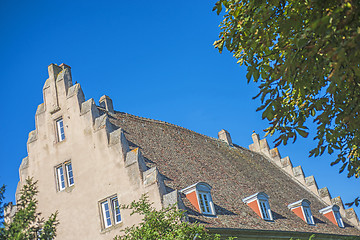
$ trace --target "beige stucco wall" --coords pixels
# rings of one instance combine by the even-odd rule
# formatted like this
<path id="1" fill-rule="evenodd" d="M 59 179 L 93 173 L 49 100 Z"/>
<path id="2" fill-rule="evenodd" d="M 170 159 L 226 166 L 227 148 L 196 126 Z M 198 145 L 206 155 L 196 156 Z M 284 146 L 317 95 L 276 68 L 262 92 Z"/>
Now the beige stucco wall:
<path id="1" fill-rule="evenodd" d="M 38 181 L 38 209 L 45 218 L 58 209 L 60 223 L 57 229 L 58 239 L 111 239 L 116 235 L 120 234 L 120 230 L 140 222 L 141 217 L 137 215 L 130 216 L 130 210 L 121 210 L 122 223 L 110 229 L 103 230 L 100 214 L 99 201 L 116 194 L 120 204 L 128 204 L 132 201 L 139 198 L 144 193 L 148 193 L 151 202 L 154 202 L 156 207 L 160 209 L 163 190 L 163 186 L 154 169 L 146 171 L 145 165 L 138 149 L 128 152 L 127 142 L 120 128 L 116 129 L 109 122 L 105 114 L 101 116 L 92 98 L 86 102 L 79 84 L 72 85 L 70 68 L 65 65 L 58 66 L 53 64 L 49 66 L 49 78 L 46 82 L 43 91 L 45 104 L 39 105 L 36 115 L 36 130 L 30 133 L 28 143 L 28 157 L 24 159 L 20 169 L 20 180 L 18 188 L 19 190 L 28 175 Z M 62 191 L 58 191 L 55 167 L 66 161 L 71 161 L 75 185 Z M 56 126 L 55 122 L 58 118 L 62 118 L 64 123 L 65 141 L 57 142 Z"/>

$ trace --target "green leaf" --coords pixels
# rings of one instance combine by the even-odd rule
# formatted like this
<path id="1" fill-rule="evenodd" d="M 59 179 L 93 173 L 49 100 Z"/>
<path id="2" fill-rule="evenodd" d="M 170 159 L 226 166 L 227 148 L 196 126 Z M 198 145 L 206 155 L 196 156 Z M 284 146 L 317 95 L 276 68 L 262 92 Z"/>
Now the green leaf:
<path id="1" fill-rule="evenodd" d="M 296 132 L 297 130 L 298 134 L 305 138 L 307 137 L 309 133 L 301 129 L 297 128 L 296 127 Z"/>
<path id="2" fill-rule="evenodd" d="M 360 28 L 360 21 L 354 21 L 360 17 L 360 1 L 352 1 L 341 4 L 335 4 L 331 1 L 307 1 L 287 2 L 281 5 L 279 1 L 253 1 L 247 2 L 236 0 L 221 0 L 216 4 L 221 4 L 225 13 L 220 28 L 220 42 L 216 45 L 221 53 L 223 44 L 226 39 L 227 49 L 237 60 L 239 64 L 244 64 L 247 68 L 246 78 L 248 83 L 253 79 L 259 89 L 256 95 L 260 97 L 260 106 L 257 110 L 263 110 L 262 117 L 268 121 L 270 126 L 268 133 L 277 133 L 282 137 L 275 140 L 276 144 L 286 144 L 289 138 L 294 138 L 298 134 L 303 137 L 307 137 L 310 131 L 301 126 L 309 121 L 313 120 L 315 125 L 314 149 L 310 151 L 310 156 L 318 156 L 325 152 L 327 147 L 327 153 L 332 154 L 335 149 L 340 150 L 337 159 L 348 165 L 340 170 L 348 172 L 348 176 L 360 177 L 360 155 L 354 151 L 353 146 L 360 146 L 360 109 L 359 105 L 360 71 L 360 61 L 358 47 Z"/>
<path id="3" fill-rule="evenodd" d="M 257 82 L 259 78 L 259 73 L 258 69 L 254 69 L 253 73 L 254 81 Z"/>
<path id="4" fill-rule="evenodd" d="M 250 81 L 253 73 L 248 67 L 248 73 L 247 71 L 246 77 L 249 83 Z"/>
<path id="5" fill-rule="evenodd" d="M 272 120 L 274 116 L 271 104 L 270 106 L 268 106 L 265 110 L 262 115 L 262 118 L 265 119 L 265 118 L 269 120 Z"/>
<path id="6" fill-rule="evenodd" d="M 328 147 L 328 154 L 332 154 L 334 151 L 332 147 Z"/>
<path id="7" fill-rule="evenodd" d="M 313 116 L 314 117 L 316 113 L 315 109 L 311 109 L 311 116 Z"/>

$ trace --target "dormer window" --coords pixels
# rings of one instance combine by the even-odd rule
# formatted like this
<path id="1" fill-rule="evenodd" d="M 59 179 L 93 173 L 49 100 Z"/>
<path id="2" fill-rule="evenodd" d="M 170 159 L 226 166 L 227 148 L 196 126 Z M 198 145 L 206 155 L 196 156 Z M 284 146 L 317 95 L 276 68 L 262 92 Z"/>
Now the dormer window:
<path id="1" fill-rule="evenodd" d="M 340 207 L 336 205 L 332 205 L 330 206 L 329 206 L 320 210 L 319 212 L 322 214 L 333 223 L 339 227 L 344 228 L 344 226 L 342 218 L 339 211 Z"/>
<path id="2" fill-rule="evenodd" d="M 303 199 L 301 200 L 288 205 L 288 208 L 309 225 L 315 225 L 314 220 L 311 212 L 310 205 L 311 204 L 309 200 L 305 199 Z"/>
<path id="3" fill-rule="evenodd" d="M 181 190 L 180 192 L 185 193 L 186 197 L 195 208 L 201 213 L 205 215 L 216 215 L 214 206 L 211 195 L 211 186 L 208 184 L 204 182 L 200 182 L 195 184 Z"/>
<path id="4" fill-rule="evenodd" d="M 199 195 L 200 207 L 203 214 L 212 214 L 211 206 L 210 205 L 209 200 L 211 197 L 209 192 L 199 192 L 198 195 Z"/>
<path id="5" fill-rule="evenodd" d="M 63 119 L 61 118 L 57 120 L 56 123 L 57 134 L 58 142 L 60 142 L 64 140 L 65 140 L 65 135 L 64 130 Z"/>
<path id="6" fill-rule="evenodd" d="M 250 196 L 243 199 L 243 202 L 249 206 L 256 214 L 265 220 L 272 221 L 273 219 L 271 211 L 268 200 L 269 199 L 268 195 L 263 192 L 259 192 L 255 194 Z"/>

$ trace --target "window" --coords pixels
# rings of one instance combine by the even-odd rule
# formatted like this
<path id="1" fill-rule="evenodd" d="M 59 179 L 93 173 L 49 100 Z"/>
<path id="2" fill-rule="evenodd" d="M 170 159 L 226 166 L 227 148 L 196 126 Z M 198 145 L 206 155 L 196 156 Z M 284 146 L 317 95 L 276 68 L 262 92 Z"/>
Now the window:
<path id="1" fill-rule="evenodd" d="M 61 191 L 65 189 L 65 180 L 64 176 L 63 167 L 61 166 L 57 168 L 57 174 L 58 178 L 59 190 Z"/>
<path id="2" fill-rule="evenodd" d="M 210 214 L 212 213 L 211 210 L 209 202 L 210 197 L 209 195 L 211 194 L 204 192 L 199 192 L 200 207 L 202 211 L 202 213 L 206 214 Z"/>
<path id="3" fill-rule="evenodd" d="M 259 200 L 259 204 L 260 206 L 261 212 L 263 219 L 268 220 L 270 220 L 269 213 L 268 214 L 269 210 L 269 207 L 267 206 L 268 202 L 264 200 Z"/>
<path id="4" fill-rule="evenodd" d="M 114 214 L 115 224 L 120 223 L 121 221 L 120 207 L 118 201 L 118 200 L 119 199 L 116 198 L 112 199 L 112 204 L 113 202 L 112 207 L 113 205 Z"/>
<path id="5" fill-rule="evenodd" d="M 100 203 L 101 209 L 103 228 L 108 228 L 114 225 L 121 223 L 122 219 L 121 218 L 119 202 L 117 197 L 110 197 Z"/>
<path id="6" fill-rule="evenodd" d="M 343 223 L 342 218 L 339 211 L 340 207 L 336 205 L 332 205 L 330 206 L 329 206 L 320 210 L 319 212 L 322 214 L 334 224 L 338 226 L 339 227 L 343 228 L 345 227 Z"/>
<path id="7" fill-rule="evenodd" d="M 63 191 L 65 188 L 70 187 L 74 185 L 74 179 L 72 166 L 71 162 L 66 162 L 62 164 L 61 164 L 56 167 L 56 174 L 58 189 L 59 191 Z"/>
<path id="8" fill-rule="evenodd" d="M 335 218 L 338 226 L 342 228 L 344 227 L 344 225 L 340 214 L 338 210 L 335 210 L 334 213 Z"/>
<path id="9" fill-rule="evenodd" d="M 309 200 L 305 199 L 303 199 L 301 200 L 288 205 L 288 208 L 309 225 L 315 225 L 313 217 L 311 212 L 310 205 L 311 204 Z"/>
<path id="10" fill-rule="evenodd" d="M 64 127 L 63 123 L 63 119 L 61 118 L 57 120 L 56 123 L 57 132 L 58 142 L 60 142 L 64 140 L 65 138 Z"/>
<path id="11" fill-rule="evenodd" d="M 67 174 L 68 186 L 72 186 L 74 183 L 73 174 L 72 167 L 71 163 L 67 163 L 66 165 L 65 163 L 66 169 Z"/>
<path id="12" fill-rule="evenodd" d="M 191 203 L 198 211 L 206 216 L 212 216 L 216 215 L 215 208 L 212 200 L 211 191 L 211 186 L 208 184 L 204 182 L 199 182 L 197 183 L 192 185 L 188 187 L 181 190 L 179 191 L 186 195 L 186 197 Z"/>
<path id="13" fill-rule="evenodd" d="M 309 206 L 303 206 L 303 209 L 306 220 L 307 223 L 313 225 L 314 223 L 313 217 Z"/>
<path id="14" fill-rule="evenodd" d="M 108 201 L 104 201 L 106 202 L 101 203 L 103 216 L 105 228 L 106 228 L 110 226 L 111 226 L 111 219 L 109 206 Z"/>
<path id="15" fill-rule="evenodd" d="M 243 199 L 243 202 L 249 206 L 256 214 L 265 220 L 272 221 L 273 219 L 272 214 L 268 200 L 268 195 L 263 192 L 260 192 L 250 196 Z"/>

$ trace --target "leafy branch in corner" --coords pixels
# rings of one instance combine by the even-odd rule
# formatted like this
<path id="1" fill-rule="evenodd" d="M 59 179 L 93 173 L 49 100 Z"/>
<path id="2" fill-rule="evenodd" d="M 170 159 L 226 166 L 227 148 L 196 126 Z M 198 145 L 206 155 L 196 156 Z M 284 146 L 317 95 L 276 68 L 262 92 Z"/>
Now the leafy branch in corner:
<path id="1" fill-rule="evenodd" d="M 207 232 L 204 226 L 197 223 L 190 223 L 184 220 L 186 219 L 184 211 L 178 210 L 175 206 L 171 206 L 158 210 L 153 207 L 149 200 L 147 195 L 142 195 L 139 201 L 134 201 L 129 205 L 124 205 L 120 207 L 123 209 L 131 209 L 132 211 L 130 215 L 138 214 L 143 216 L 142 222 L 138 225 L 128 227 L 123 231 L 124 235 L 115 237 L 114 240 L 136 240 L 140 239 L 155 240 L 190 240 L 188 239 L 194 240 L 198 239 L 219 240 L 221 236 L 217 235 L 212 235 Z M 228 239 L 234 239 L 233 237 Z"/>
<path id="2" fill-rule="evenodd" d="M 10 222 L 5 222 L 3 227 L 0 228 L 0 240 L 53 240 L 56 236 L 56 227 L 58 224 L 57 216 L 57 212 L 53 213 L 47 220 L 41 217 L 41 214 L 37 212 L 37 203 L 36 196 L 38 192 L 36 184 L 38 183 L 31 178 L 27 178 L 26 182 L 20 192 L 20 197 L 17 202 L 15 215 L 12 218 Z M 0 189 L 0 200 L 3 201 L 3 194 L 6 188 L 4 187 Z M 7 217 L 12 217 L 10 216 L 4 216 Z"/>
<path id="3" fill-rule="evenodd" d="M 269 120 L 269 127 L 265 129 L 266 135 L 279 134 L 275 141 L 275 146 L 282 144 L 286 145 L 289 140 L 296 141 L 298 136 L 307 137 L 309 133 L 307 120 L 311 119 L 315 123 L 316 129 L 314 148 L 310 152 L 310 156 L 319 156 L 325 153 L 331 154 L 336 153 L 337 157 L 330 165 L 340 164 L 339 173 L 346 171 L 348 177 L 360 178 L 360 2 L 355 0 L 314 1 L 276 0 L 272 1 L 258 0 L 219 0 L 213 10 L 223 17 L 220 27 L 219 40 L 215 41 L 214 46 L 221 52 L 225 49 L 232 53 L 240 65 L 244 64 L 247 68 L 247 82 L 253 81 L 259 85 L 259 94 L 254 98 L 260 98 L 261 104 L 257 110 L 262 112 L 262 118 Z"/>

